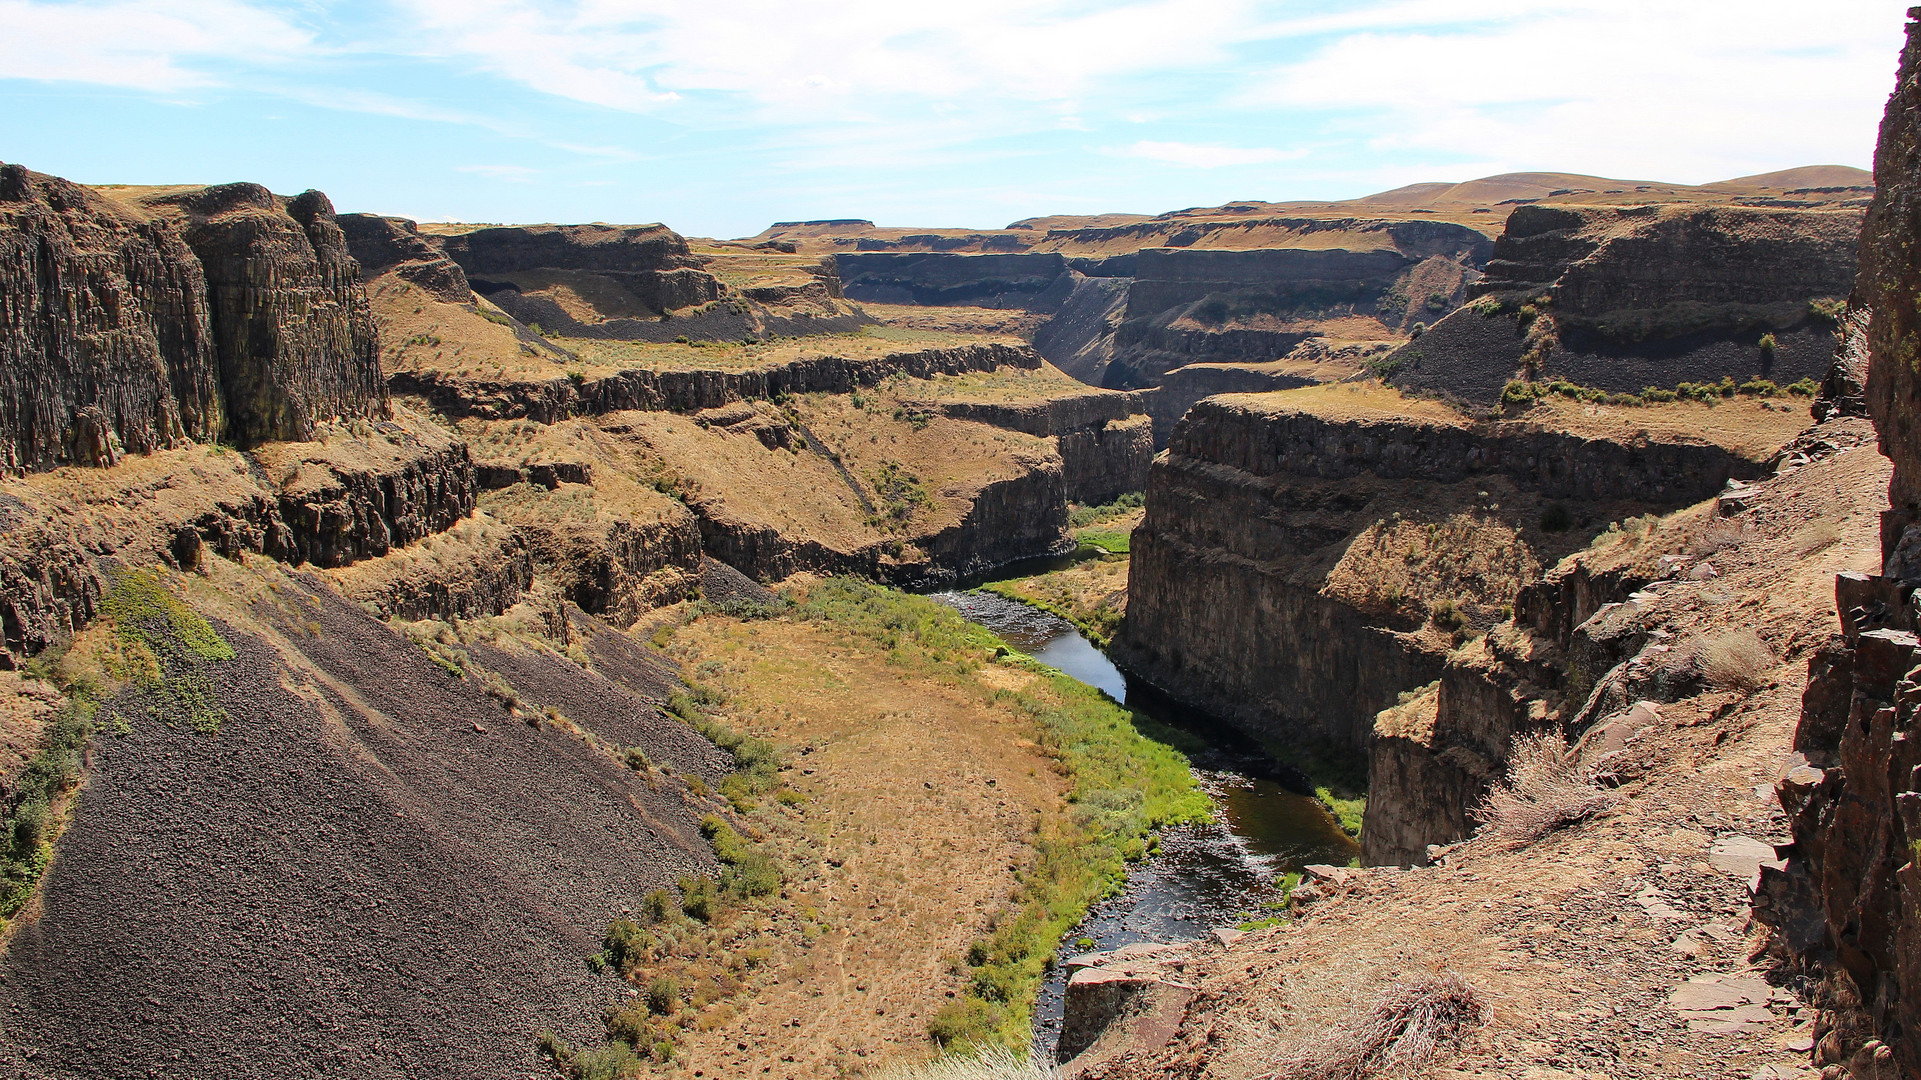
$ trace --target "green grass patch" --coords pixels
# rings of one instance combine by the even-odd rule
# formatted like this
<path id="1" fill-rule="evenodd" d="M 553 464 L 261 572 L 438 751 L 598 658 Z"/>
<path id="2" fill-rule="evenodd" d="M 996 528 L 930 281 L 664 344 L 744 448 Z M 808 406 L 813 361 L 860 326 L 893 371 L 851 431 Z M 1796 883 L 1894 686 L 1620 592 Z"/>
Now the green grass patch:
<path id="1" fill-rule="evenodd" d="M 1131 532 L 1090 530 L 1076 535 L 1076 539 L 1083 548 L 1093 548 L 1111 554 L 1130 554 Z"/>
<path id="2" fill-rule="evenodd" d="M 114 674 L 123 675 L 148 692 L 150 716 L 169 725 L 187 724 L 204 733 L 214 734 L 229 715 L 215 700 L 209 667 L 233 659 L 236 653 L 204 618 L 166 588 L 158 571 L 125 571 L 115 574 L 102 600 L 101 613 L 113 626 L 122 652 Z"/>

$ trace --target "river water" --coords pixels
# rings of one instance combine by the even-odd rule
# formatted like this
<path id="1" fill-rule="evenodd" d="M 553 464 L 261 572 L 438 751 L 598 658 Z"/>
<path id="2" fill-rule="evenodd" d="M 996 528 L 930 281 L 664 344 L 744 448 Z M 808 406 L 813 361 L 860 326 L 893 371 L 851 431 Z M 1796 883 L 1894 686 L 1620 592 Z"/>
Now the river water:
<path id="1" fill-rule="evenodd" d="M 930 595 L 1034 658 L 1100 690 L 1155 722 L 1183 731 L 1199 742 L 1186 748 L 1197 780 L 1220 808 L 1214 822 L 1165 830 L 1155 856 L 1132 869 L 1123 893 L 1097 906 L 1063 944 L 1063 955 L 1110 949 L 1137 942 L 1177 942 L 1202 937 L 1216 926 L 1230 926 L 1264 914 L 1263 905 L 1277 898 L 1274 882 L 1279 875 L 1309 863 L 1346 864 L 1359 850 L 1322 804 L 1312 797 L 1306 778 L 1274 761 L 1254 742 L 1218 720 L 1182 706 L 1120 670 L 1065 620 L 992 593 L 950 591 Z M 1035 1051 L 1051 1061 L 1060 1028 L 1066 973 L 1061 967 L 1044 988 L 1035 1015 Z M 1094 941 L 1091 949 L 1073 943 L 1084 938 Z"/>

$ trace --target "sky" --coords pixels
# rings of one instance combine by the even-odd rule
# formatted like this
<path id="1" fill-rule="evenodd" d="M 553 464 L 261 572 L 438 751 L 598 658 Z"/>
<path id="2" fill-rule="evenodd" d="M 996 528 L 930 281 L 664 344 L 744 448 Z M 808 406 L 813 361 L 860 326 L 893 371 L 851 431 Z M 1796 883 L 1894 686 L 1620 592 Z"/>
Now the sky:
<path id="1" fill-rule="evenodd" d="M 1359 0 L 1345 4 L 1282 0 L 463 0 L 0 0 L 0 159 L 87 183 L 210 183 L 250 179 L 282 192 L 323 189 L 339 207 L 439 221 L 663 222 L 691 236 L 746 237 L 776 221 L 855 216 L 885 225 L 992 228 L 1032 215 L 1167 211 L 1237 200 L 1342 199 L 1409 184 L 1535 170 L 1695 184 L 1812 163 L 1869 167 L 1879 114 L 1893 85 L 1906 3 L 1859 0 Z"/>

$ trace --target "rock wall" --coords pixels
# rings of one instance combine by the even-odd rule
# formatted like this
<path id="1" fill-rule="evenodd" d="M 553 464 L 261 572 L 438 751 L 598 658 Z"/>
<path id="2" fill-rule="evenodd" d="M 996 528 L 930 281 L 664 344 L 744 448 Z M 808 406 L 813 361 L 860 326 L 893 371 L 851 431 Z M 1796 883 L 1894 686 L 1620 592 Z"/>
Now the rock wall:
<path id="1" fill-rule="evenodd" d="M 1352 761 L 1369 747 L 1376 714 L 1396 704 L 1402 692 L 1443 678 L 1446 646 L 1423 634 L 1427 613 L 1397 602 L 1362 605 L 1331 585 L 1331 575 L 1363 531 L 1402 513 L 1423 521 L 1438 507 L 1491 504 L 1484 498 L 1494 491 L 1511 527 L 1529 529 L 1542 498 L 1670 508 L 1710 497 L 1732 477 L 1757 477 L 1765 465 L 1710 444 L 1593 438 L 1519 422 L 1470 422 L 1453 414 L 1356 416 L 1324 415 L 1263 395 L 1210 397 L 1192 408 L 1149 473 L 1146 520 L 1133 536 L 1128 617 L 1114 648 L 1122 664 L 1179 698 L 1236 721 L 1265 740 L 1330 749 Z"/>
<path id="2" fill-rule="evenodd" d="M 94 618 L 104 582 L 118 567 L 164 564 L 188 570 L 200 565 L 208 548 L 230 559 L 254 553 L 298 565 L 337 567 L 378 558 L 453 527 L 471 514 L 477 489 L 467 447 L 428 422 L 401 412 L 398 422 L 379 422 L 361 436 L 336 428 L 323 428 L 324 442 L 267 444 L 246 457 L 187 448 L 137 471 L 115 470 L 71 476 L 56 474 L 13 482 L 0 498 L 8 544 L 0 559 L 0 632 L 5 633 L 0 668 L 68 639 Z"/>
<path id="3" fill-rule="evenodd" d="M 899 353 L 867 360 L 829 356 L 809 357 L 766 368 L 744 371 L 632 369 L 596 379 L 572 380 L 561 376 L 545 382 L 503 381 L 453 377 L 437 371 L 397 372 L 391 381 L 396 392 L 421 396 L 440 412 L 454 418 L 527 419 L 542 423 L 625 410 L 695 412 L 741 400 L 818 391 L 843 393 L 874 384 L 897 371 L 916 378 L 992 370 L 1002 365 L 1038 369 L 1043 360 L 1029 348 L 998 344 L 982 344 Z"/>
<path id="4" fill-rule="evenodd" d="M 227 418 L 225 436 L 246 446 L 269 440 L 309 440 L 317 422 L 348 417 L 370 418 L 386 415 L 387 402 L 373 317 L 354 261 L 327 197 L 313 190 L 286 200 L 257 185 L 241 183 L 151 196 L 142 202 L 152 214 L 172 222 L 197 257 L 205 276 Z"/>
<path id="5" fill-rule="evenodd" d="M 464 270 L 448 256 L 441 238 L 421 235 L 416 223 L 408 219 L 360 213 L 340 215 L 337 219 L 353 256 L 369 279 L 392 268 L 404 279 L 443 301 L 464 304 L 472 301 L 472 290 Z"/>
<path id="6" fill-rule="evenodd" d="M 1921 284 L 1921 20 L 1921 9 L 1910 9 L 1906 46 L 1880 131 L 1875 160 L 1876 193 L 1863 222 L 1852 307 L 1869 312 L 1867 397 L 1882 451 L 1894 465 L 1882 530 L 1884 565 L 1882 575 L 1841 575 L 1835 591 L 1842 635 L 1813 660 L 1795 747 L 1805 760 L 1789 768 L 1777 791 L 1793 831 L 1792 859 L 1785 871 L 1764 870 L 1755 915 L 1827 972 L 1829 1010 L 1818 1029 L 1817 1061 L 1896 1065 L 1908 1076 L 1921 1074 L 1921 742 L 1916 730 L 1921 650 L 1915 593 L 1921 577 L 1921 410 L 1921 315 L 1916 306 Z"/>
<path id="7" fill-rule="evenodd" d="M 188 440 L 212 440 L 223 428 L 222 396 L 205 280 L 194 254 L 170 225 L 146 221 L 81 186 L 11 165 L 0 166 L 0 471 L 44 470 L 62 464 L 111 464 L 123 451 L 144 453 Z"/>
<path id="8" fill-rule="evenodd" d="M 985 254 L 862 252 L 834 256 L 842 285 L 850 299 L 875 303 L 1012 308 L 1041 311 L 1058 311 L 1071 287 L 1066 259 L 1058 254 Z"/>
<path id="9" fill-rule="evenodd" d="M 1063 487 L 1067 500 L 1088 505 L 1101 505 L 1120 495 L 1143 490 L 1154 451 L 1151 423 L 1140 394 L 1094 390 L 1041 402 L 1004 404 L 941 402 L 934 405 L 943 415 L 1056 439 L 1063 466 Z"/>
<path id="10" fill-rule="evenodd" d="M 1473 293 L 1488 300 L 1454 311 L 1389 358 L 1397 385 L 1448 392 L 1474 402 L 1493 402 L 1510 378 L 1560 378 L 1617 392 L 1639 392 L 1643 387 L 1760 376 L 1782 384 L 1825 375 L 1832 352 L 1833 321 L 1811 302 L 1847 296 L 1854 274 L 1859 215 L 1852 210 L 1647 205 L 1626 207 L 1526 206 L 1514 210 Z M 1541 314 L 1522 315 L 1524 303 Z"/>

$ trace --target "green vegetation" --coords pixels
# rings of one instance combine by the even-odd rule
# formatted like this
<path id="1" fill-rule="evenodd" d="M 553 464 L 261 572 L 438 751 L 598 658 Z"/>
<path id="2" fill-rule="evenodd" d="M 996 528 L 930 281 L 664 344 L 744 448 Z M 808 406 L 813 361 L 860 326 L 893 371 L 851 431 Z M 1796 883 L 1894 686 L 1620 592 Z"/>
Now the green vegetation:
<path id="1" fill-rule="evenodd" d="M 1581 385 L 1563 379 L 1541 380 L 1512 380 L 1504 387 L 1501 400 L 1504 405 L 1526 406 L 1553 395 L 1581 401 L 1634 407 L 1648 404 L 1690 400 L 1712 404 L 1721 400 L 1741 396 L 1769 398 L 1784 395 L 1812 397 L 1820 393 L 1820 384 L 1808 377 L 1783 387 L 1757 375 L 1739 384 L 1730 376 L 1725 376 L 1718 382 L 1681 382 L 1672 390 L 1649 386 L 1638 394 L 1611 392 L 1595 387 Z"/>
<path id="2" fill-rule="evenodd" d="M 928 1031 L 944 1045 L 997 1042 L 1025 1046 L 1036 994 L 1064 934 L 1081 919 L 1091 904 L 1119 890 L 1128 864 L 1148 854 L 1152 832 L 1166 825 L 1203 818 L 1210 810 L 1179 751 L 1142 735 L 1142 720 L 1091 687 L 1028 660 L 1013 660 L 1048 676 L 1042 692 L 1001 690 L 992 699 L 1032 718 L 1038 743 L 1071 781 L 1067 813 L 1042 824 L 1033 840 L 1037 856 L 1009 907 L 994 918 L 991 934 L 974 943 L 958 966 L 969 978 L 969 989 L 931 1020 Z M 797 617 L 831 623 L 842 633 L 864 636 L 887 650 L 888 662 L 956 677 L 1012 652 L 994 636 L 933 601 L 849 579 L 833 579 L 818 586 L 794 609 Z"/>
<path id="3" fill-rule="evenodd" d="M 703 818 L 700 827 L 702 834 L 708 839 L 723 867 L 721 885 L 732 895 L 743 898 L 769 895 L 779 890 L 783 878 L 776 862 L 757 847 L 747 841 L 730 825 L 717 815 L 709 814 Z"/>
<path id="4" fill-rule="evenodd" d="M 1848 305 L 1846 298 L 1817 298 L 1809 301 L 1809 314 L 1811 318 L 1837 324 L 1846 313 Z"/>
<path id="5" fill-rule="evenodd" d="M 1076 537 L 1081 547 L 1095 549 L 1110 554 L 1126 554 L 1130 553 L 1131 532 L 1123 531 L 1107 531 L 1091 530 L 1080 534 Z"/>
<path id="6" fill-rule="evenodd" d="M 780 750 L 769 741 L 742 734 L 709 714 L 705 707 L 721 704 L 722 698 L 716 691 L 696 682 L 686 692 L 676 691 L 669 697 L 668 710 L 733 757 L 736 770 L 720 782 L 719 789 L 739 813 L 751 812 L 756 806 L 755 799 L 776 789 L 779 783 Z"/>
<path id="7" fill-rule="evenodd" d="M 1778 343 L 1774 334 L 1770 332 L 1762 335 L 1756 344 L 1765 358 L 1773 358 L 1778 348 Z"/>
<path id="8" fill-rule="evenodd" d="M 101 613 L 113 625 L 121 653 L 113 675 L 125 677 L 147 692 L 149 715 L 169 725 L 184 723 L 211 735 L 228 717 L 214 697 L 209 665 L 234 659 L 235 652 L 205 619 L 166 589 L 158 571 L 124 571 L 115 575 L 102 601 Z"/>
<path id="9" fill-rule="evenodd" d="M 204 733 L 214 733 L 228 715 L 215 699 L 207 666 L 235 658 L 234 650 L 207 621 L 167 589 L 159 572 L 124 570 L 113 577 L 101 601 L 100 614 L 113 628 L 112 641 L 100 652 L 98 674 L 54 656 L 39 656 L 30 666 L 31 674 L 56 684 L 66 697 L 43 732 L 44 745 L 28 762 L 11 793 L 0 796 L 0 928 L 24 907 L 53 856 L 53 843 L 60 831 L 60 805 L 79 783 L 85 751 L 108 690 L 101 680 L 130 683 L 142 689 L 152 718 L 168 724 L 187 724 Z M 110 713 L 111 727 L 124 735 L 130 729 L 125 718 Z"/>
<path id="10" fill-rule="evenodd" d="M 870 473 L 867 479 L 879 505 L 876 511 L 868 520 L 868 526 L 893 530 L 903 527 L 917 511 L 934 505 L 933 498 L 919 478 L 909 473 L 897 463 L 889 461 L 883 464 L 881 468 Z"/>
<path id="11" fill-rule="evenodd" d="M 1097 506 L 1077 506 L 1070 513 L 1070 527 L 1078 529 L 1123 515 L 1130 511 L 1144 506 L 1144 492 L 1131 492 L 1120 496 L 1111 502 Z"/>

